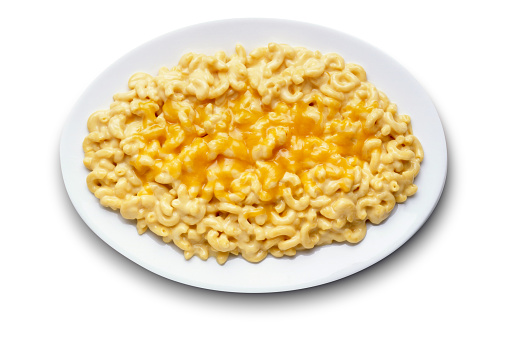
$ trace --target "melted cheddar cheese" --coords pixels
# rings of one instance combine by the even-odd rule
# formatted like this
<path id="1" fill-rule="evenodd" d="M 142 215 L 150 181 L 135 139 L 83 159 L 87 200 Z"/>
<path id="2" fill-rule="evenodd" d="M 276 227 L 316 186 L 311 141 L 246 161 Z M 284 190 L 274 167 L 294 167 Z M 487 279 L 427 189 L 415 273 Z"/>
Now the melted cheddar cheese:
<path id="1" fill-rule="evenodd" d="M 214 109 L 220 112 L 221 119 L 214 124 L 213 133 L 207 134 L 204 127 L 210 118 L 207 114 L 207 107 L 213 103 L 199 101 L 194 107 L 182 106 L 168 100 L 159 110 L 154 102 L 142 102 L 139 106 L 144 127 L 136 133 L 146 145 L 131 161 L 138 175 L 145 182 L 154 181 L 160 173 L 165 172 L 188 188 L 192 197 L 200 196 L 209 200 L 214 197 L 231 202 L 235 195 L 242 200 L 246 196 L 241 192 L 242 185 L 231 185 L 242 173 L 256 175 L 263 187 L 259 198 L 263 201 L 271 201 L 281 197 L 286 186 L 281 180 L 287 172 L 297 174 L 304 185 L 315 180 L 353 178 L 353 167 L 369 160 L 361 153 L 364 142 L 374 134 L 365 128 L 364 121 L 373 108 L 362 101 L 354 106 L 348 105 L 341 107 L 340 102 L 331 100 L 326 105 L 319 95 L 315 95 L 312 102 L 307 103 L 300 101 L 294 104 L 278 103 L 273 109 L 263 104 L 258 110 L 248 106 L 256 96 L 251 89 Z M 312 178 L 308 172 L 317 166 L 323 167 L 323 178 Z M 257 149 L 261 142 L 275 146 L 265 151 Z M 194 121 L 179 119 L 179 111 L 193 117 Z M 249 186 L 249 175 L 243 175 L 244 186 Z M 161 114 L 164 118 L 164 126 L 157 119 Z M 144 163 L 144 159 L 153 159 L 150 163 Z M 143 190 L 137 194 L 142 195 L 147 193 Z M 214 145 L 212 153 L 210 145 Z"/>

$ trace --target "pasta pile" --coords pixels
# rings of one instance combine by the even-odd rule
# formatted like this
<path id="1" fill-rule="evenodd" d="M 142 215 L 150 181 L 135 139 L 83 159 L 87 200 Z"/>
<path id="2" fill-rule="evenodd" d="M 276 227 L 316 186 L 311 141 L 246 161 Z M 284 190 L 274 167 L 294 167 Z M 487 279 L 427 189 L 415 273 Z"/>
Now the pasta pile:
<path id="1" fill-rule="evenodd" d="M 186 259 L 197 256 L 205 260 L 212 255 L 222 265 L 230 255 L 240 255 L 250 262 L 260 262 L 270 253 L 273 257 L 294 256 L 297 251 L 335 242 L 357 243 L 366 236 L 366 221 L 378 224 L 388 217 L 396 203 L 401 203 L 418 190 L 414 182 L 423 158 L 423 150 L 419 141 L 412 133 L 409 116 L 397 114 L 397 106 L 368 81 L 363 67 L 345 61 L 336 53 L 325 54 L 283 44 L 270 43 L 267 47 L 257 48 L 248 55 L 240 44 L 230 56 L 221 51 L 212 56 L 188 53 L 171 69 L 162 67 L 157 76 L 137 72 L 128 80 L 129 92 L 115 94 L 110 109 L 93 112 L 88 121 L 89 133 L 83 144 L 85 166 L 91 171 L 87 178 L 87 186 L 103 206 L 119 211 L 124 218 L 137 220 L 137 230 L 141 234 L 148 230 L 181 248 Z"/>

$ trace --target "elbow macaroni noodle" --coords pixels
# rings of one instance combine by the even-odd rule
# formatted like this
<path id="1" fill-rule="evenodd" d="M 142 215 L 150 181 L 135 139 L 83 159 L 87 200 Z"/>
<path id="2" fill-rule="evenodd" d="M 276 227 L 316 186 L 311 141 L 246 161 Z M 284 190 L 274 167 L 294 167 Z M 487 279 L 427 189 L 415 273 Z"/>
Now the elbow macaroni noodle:
<path id="1" fill-rule="evenodd" d="M 212 56 L 190 53 L 183 56 L 177 66 L 170 69 L 162 67 L 157 76 L 137 72 L 128 80 L 129 92 L 115 94 L 110 109 L 95 112 L 88 119 L 89 133 L 83 144 L 85 166 L 91 171 L 87 178 L 87 186 L 103 206 L 119 211 L 125 219 L 137 219 L 137 230 L 141 234 L 149 230 L 183 250 L 186 259 L 197 256 L 204 260 L 213 255 L 222 265 L 230 254 L 241 255 L 250 262 L 260 262 L 269 253 L 275 257 L 292 256 L 298 251 L 333 242 L 357 243 L 366 236 L 366 221 L 378 224 L 387 218 L 396 203 L 402 203 L 418 189 L 413 183 L 423 159 L 423 150 L 419 141 L 412 133 L 409 116 L 397 114 L 397 106 L 367 81 L 364 69 L 358 65 L 346 62 L 335 53 L 324 54 L 282 44 L 271 43 L 248 54 L 240 44 L 231 56 L 221 51 Z"/>

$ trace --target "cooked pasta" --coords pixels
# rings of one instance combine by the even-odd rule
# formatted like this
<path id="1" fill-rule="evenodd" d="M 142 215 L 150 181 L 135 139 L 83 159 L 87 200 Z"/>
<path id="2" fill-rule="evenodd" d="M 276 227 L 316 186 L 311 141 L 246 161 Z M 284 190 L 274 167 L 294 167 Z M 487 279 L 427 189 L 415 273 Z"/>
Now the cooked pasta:
<path id="1" fill-rule="evenodd" d="M 248 54 L 240 44 L 229 57 L 224 51 L 209 55 L 188 53 L 171 69 L 162 67 L 157 76 L 137 72 L 128 80 L 128 92 L 115 94 L 110 109 L 93 112 L 88 121 L 89 133 L 83 144 L 85 165 L 90 171 L 86 184 L 103 206 L 119 211 L 124 218 L 137 220 L 137 230 L 141 234 L 149 230 L 168 243 L 172 242 L 182 250 L 186 259 L 197 256 L 204 260 L 213 255 L 222 265 L 230 255 L 240 255 L 250 262 L 260 262 L 270 253 L 273 257 L 294 256 L 297 251 L 335 242 L 357 243 L 366 236 L 366 222 L 378 224 L 388 217 L 396 203 L 401 203 L 418 190 L 414 182 L 423 158 L 423 150 L 419 141 L 412 133 L 409 116 L 398 114 L 396 105 L 367 80 L 364 68 L 347 62 L 338 54 L 325 54 L 283 44 L 271 43 Z"/>

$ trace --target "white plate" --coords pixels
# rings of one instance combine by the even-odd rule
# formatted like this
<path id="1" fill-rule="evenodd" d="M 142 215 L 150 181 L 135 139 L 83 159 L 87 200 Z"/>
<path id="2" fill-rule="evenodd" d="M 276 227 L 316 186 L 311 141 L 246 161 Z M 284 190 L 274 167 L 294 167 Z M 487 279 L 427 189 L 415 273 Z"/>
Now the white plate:
<path id="1" fill-rule="evenodd" d="M 425 91 L 401 65 L 379 50 L 355 38 L 328 28 L 298 22 L 267 19 L 236 19 L 201 24 L 166 34 L 135 49 L 110 66 L 92 83 L 74 106 L 62 133 L 60 149 L 63 178 L 69 195 L 77 211 L 90 228 L 103 240 L 123 255 L 145 268 L 164 277 L 185 284 L 207 289 L 234 292 L 263 293 L 302 289 L 335 281 L 364 269 L 386 257 L 407 241 L 423 224 L 430 215 L 439 199 L 445 182 L 447 167 L 447 154 L 444 132 L 436 109 Z M 241 43 L 249 50 L 266 45 L 270 42 L 285 43 L 323 52 L 336 52 L 344 57 L 347 62 L 356 62 L 364 67 L 370 81 L 387 94 L 390 100 L 398 104 L 400 114 L 411 115 L 414 134 L 419 138 L 424 148 L 425 158 L 416 181 L 419 189 L 417 194 L 396 207 L 389 219 L 380 226 L 369 226 L 366 238 L 358 245 L 336 244 L 319 247 L 290 258 L 277 259 L 270 256 L 257 265 L 240 258 L 229 259 L 222 267 L 213 258 L 203 261 L 195 257 L 187 262 L 178 248 L 164 243 L 154 235 L 138 235 L 133 223 L 123 220 L 119 213 L 101 207 L 97 199 L 88 191 L 85 179 L 89 172 L 83 165 L 82 141 L 88 133 L 86 126 L 88 116 L 96 110 L 108 108 L 114 93 L 127 90 L 127 81 L 134 72 L 143 71 L 155 75 L 160 67 L 176 65 L 182 54 L 190 51 L 212 54 L 221 49 L 232 53 L 236 44 Z"/>

